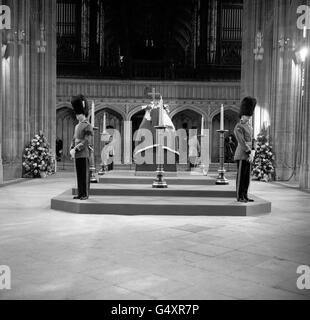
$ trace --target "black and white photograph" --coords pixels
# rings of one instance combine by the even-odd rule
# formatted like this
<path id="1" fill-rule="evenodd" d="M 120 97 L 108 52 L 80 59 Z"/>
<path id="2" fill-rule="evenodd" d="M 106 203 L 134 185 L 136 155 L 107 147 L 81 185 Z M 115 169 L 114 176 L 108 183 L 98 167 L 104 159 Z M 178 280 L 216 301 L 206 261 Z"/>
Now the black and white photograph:
<path id="1" fill-rule="evenodd" d="M 171 316 L 200 319 L 203 301 L 252 300 L 310 300 L 310 0 L 0 0 L 0 35 L 1 53 L 0 76 L 0 301 L 94 300 L 114 302 L 104 311 L 114 319 L 160 319 Z M 143 301 L 154 307 L 143 307 Z"/>

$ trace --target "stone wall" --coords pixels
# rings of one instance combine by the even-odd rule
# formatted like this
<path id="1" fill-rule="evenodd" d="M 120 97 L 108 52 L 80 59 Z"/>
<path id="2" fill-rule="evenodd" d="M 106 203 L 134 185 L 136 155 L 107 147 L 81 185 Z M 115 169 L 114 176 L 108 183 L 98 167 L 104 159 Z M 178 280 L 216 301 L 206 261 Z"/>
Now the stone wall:
<path id="1" fill-rule="evenodd" d="M 22 156 L 24 147 L 29 142 L 33 135 L 38 134 L 42 129 L 54 149 L 55 140 L 56 102 L 56 1 L 44 0 L 26 0 L 22 1 L 10 0 L 0 0 L 0 5 L 6 5 L 11 8 L 12 30 L 0 30 L 1 49 L 7 43 L 7 50 L 5 56 L 1 55 L 0 74 L 1 87 L 0 108 L 0 145 L 2 145 L 2 155 L 3 177 L 0 181 L 22 177 Z M 46 51 L 39 53 L 37 43 L 40 39 L 46 41 Z"/>
<path id="2" fill-rule="evenodd" d="M 103 112 L 112 113 L 118 118 L 121 123 L 130 121 L 134 122 L 133 118 L 142 110 L 142 106 L 149 103 L 150 99 L 145 92 L 155 88 L 156 92 L 161 93 L 165 103 L 169 105 L 171 119 L 186 110 L 194 112 L 197 122 L 195 125 L 200 128 L 202 116 L 205 119 L 204 128 L 210 129 L 210 142 L 213 148 L 210 149 L 210 156 L 217 160 L 219 137 L 216 131 L 219 127 L 219 119 L 217 123 L 215 118 L 219 116 L 221 103 L 225 105 L 225 114 L 228 118 L 224 118 L 227 126 L 229 123 L 229 114 L 233 114 L 238 119 L 240 96 L 240 82 L 194 82 L 150 81 L 130 81 L 102 80 L 89 80 L 57 78 L 57 109 L 58 119 L 57 134 L 63 140 L 64 146 L 64 157 L 68 151 L 68 145 L 72 137 L 74 119 L 71 114 L 71 106 L 70 102 L 72 96 L 81 93 L 85 95 L 89 101 L 94 101 L 95 105 L 96 121 L 96 125 L 102 129 Z M 128 125 L 124 123 L 124 126 L 120 125 L 124 143 L 124 152 L 122 156 L 122 161 L 126 164 L 132 162 L 131 155 L 132 136 Z M 96 154 L 101 151 L 102 146 L 98 137 L 95 141 L 95 146 Z M 119 129 L 119 124 L 115 126 Z"/>
<path id="3" fill-rule="evenodd" d="M 310 84 L 308 80 L 309 61 L 303 64 L 296 59 L 296 53 L 302 42 L 303 31 L 297 28 L 297 7 L 302 4 L 309 4 L 309 1 L 257 0 L 244 0 L 244 9 L 243 57 L 242 68 L 241 96 L 252 95 L 258 98 L 258 105 L 255 116 L 255 131 L 258 132 L 264 125 L 268 127 L 276 153 L 276 172 L 278 180 L 287 180 L 293 177 L 299 179 L 301 188 L 309 190 L 309 157 L 308 142 L 310 133 L 309 128 L 309 92 Z M 255 61 L 253 51 L 257 46 L 255 38 L 260 30 L 263 35 L 262 46 L 264 50 L 263 60 Z M 304 66 L 306 67 L 305 96 L 302 96 L 302 75 Z"/>

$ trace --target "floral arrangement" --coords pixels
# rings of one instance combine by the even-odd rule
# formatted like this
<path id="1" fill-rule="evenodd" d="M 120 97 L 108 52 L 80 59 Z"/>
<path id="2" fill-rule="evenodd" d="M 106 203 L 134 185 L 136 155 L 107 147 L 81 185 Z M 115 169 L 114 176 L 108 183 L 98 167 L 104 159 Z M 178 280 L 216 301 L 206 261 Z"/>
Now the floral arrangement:
<path id="1" fill-rule="evenodd" d="M 269 138 L 264 128 L 257 138 L 257 146 L 255 158 L 254 158 L 252 174 L 257 180 L 267 182 L 274 180 L 275 170 L 274 164 L 275 158 L 273 148 L 270 144 Z"/>
<path id="2" fill-rule="evenodd" d="M 47 175 L 53 173 L 52 162 L 52 156 L 49 149 L 50 148 L 47 139 L 41 132 L 40 135 L 36 135 L 31 141 L 24 151 L 23 160 L 24 178 L 39 178 Z"/>

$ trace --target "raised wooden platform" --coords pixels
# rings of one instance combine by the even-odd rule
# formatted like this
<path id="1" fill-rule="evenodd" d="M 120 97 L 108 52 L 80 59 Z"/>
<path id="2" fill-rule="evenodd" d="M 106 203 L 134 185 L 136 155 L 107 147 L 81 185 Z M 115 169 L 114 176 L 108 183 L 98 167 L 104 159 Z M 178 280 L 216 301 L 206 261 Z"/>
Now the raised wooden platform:
<path id="1" fill-rule="evenodd" d="M 215 186 L 215 180 L 207 177 L 167 177 L 169 189 L 152 189 L 153 178 L 149 177 L 115 176 L 108 175 L 100 178 L 100 184 L 91 184 L 90 199 L 86 201 L 74 200 L 72 196 L 76 194 L 76 189 L 71 189 L 52 199 L 51 204 L 52 209 L 71 213 L 86 214 L 125 215 L 156 215 L 221 216 L 245 216 L 271 213 L 271 203 L 254 196 L 255 202 L 246 204 L 237 202 L 235 198 L 235 191 L 233 185 L 225 186 Z"/>
<path id="2" fill-rule="evenodd" d="M 202 188 L 202 186 L 192 185 L 170 185 L 168 189 L 153 189 L 151 185 L 147 185 L 135 184 L 127 185 L 119 184 L 121 185 L 113 184 L 100 184 L 92 187 L 90 191 L 90 196 L 126 196 L 130 197 L 132 196 L 159 197 L 199 197 L 204 198 L 212 197 L 225 198 L 235 198 L 235 192 L 230 190 L 221 190 L 216 186 L 213 188 Z M 72 191 L 72 195 L 77 195 L 77 189 L 73 187 Z"/>

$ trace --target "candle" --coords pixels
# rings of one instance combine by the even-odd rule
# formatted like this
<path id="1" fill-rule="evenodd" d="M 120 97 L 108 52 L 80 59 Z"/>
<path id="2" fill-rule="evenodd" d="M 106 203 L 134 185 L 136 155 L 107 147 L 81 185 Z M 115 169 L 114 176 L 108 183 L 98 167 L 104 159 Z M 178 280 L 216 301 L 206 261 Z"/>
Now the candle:
<path id="1" fill-rule="evenodd" d="M 204 116 L 202 116 L 201 127 L 201 136 L 205 135 L 204 134 Z"/>
<path id="2" fill-rule="evenodd" d="M 162 98 L 161 98 L 159 106 L 159 126 L 163 126 L 164 125 L 163 114 L 163 102 Z"/>
<path id="3" fill-rule="evenodd" d="M 224 106 L 222 103 L 221 108 L 221 117 L 220 126 L 220 130 L 224 131 Z"/>
<path id="4" fill-rule="evenodd" d="M 91 119 L 91 123 L 92 127 L 95 127 L 95 103 L 96 102 L 92 101 L 92 110 Z"/>
<path id="5" fill-rule="evenodd" d="M 303 31 L 303 37 L 306 38 L 307 36 L 307 26 L 304 26 Z"/>
<path id="6" fill-rule="evenodd" d="M 106 114 L 104 111 L 103 122 L 103 133 L 107 132 L 106 131 Z"/>

